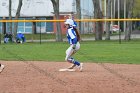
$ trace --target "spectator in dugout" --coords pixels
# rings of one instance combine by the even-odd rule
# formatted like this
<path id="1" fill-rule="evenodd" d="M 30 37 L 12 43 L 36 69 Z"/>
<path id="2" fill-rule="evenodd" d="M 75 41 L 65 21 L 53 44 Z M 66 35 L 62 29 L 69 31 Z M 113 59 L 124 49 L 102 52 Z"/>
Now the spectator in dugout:
<path id="1" fill-rule="evenodd" d="M 16 43 L 21 43 L 21 44 L 25 42 L 26 39 L 25 38 L 24 34 L 20 33 L 22 32 L 20 30 L 17 34 L 16 39 Z"/>
<path id="2" fill-rule="evenodd" d="M 7 32 L 4 36 L 4 43 L 14 42 L 13 41 L 13 36 L 11 32 Z"/>

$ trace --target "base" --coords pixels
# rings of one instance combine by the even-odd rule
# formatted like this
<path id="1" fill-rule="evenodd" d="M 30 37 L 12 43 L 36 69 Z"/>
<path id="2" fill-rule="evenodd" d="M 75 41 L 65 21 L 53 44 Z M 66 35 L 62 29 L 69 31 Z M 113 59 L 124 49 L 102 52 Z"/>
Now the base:
<path id="1" fill-rule="evenodd" d="M 62 72 L 63 71 L 71 71 L 69 72 L 74 71 L 76 70 L 74 69 L 69 69 L 65 68 L 64 69 L 60 69 L 58 70 Z"/>

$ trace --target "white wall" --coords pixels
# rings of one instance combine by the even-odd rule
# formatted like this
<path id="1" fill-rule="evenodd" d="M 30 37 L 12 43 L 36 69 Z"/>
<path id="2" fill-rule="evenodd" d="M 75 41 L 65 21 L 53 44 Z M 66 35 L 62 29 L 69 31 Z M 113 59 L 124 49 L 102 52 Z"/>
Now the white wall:
<path id="1" fill-rule="evenodd" d="M 23 5 L 21 11 L 21 16 L 53 16 L 52 11 L 53 13 L 53 8 L 52 4 L 50 0 L 23 0 Z M 74 2 L 76 0 L 60 0 L 60 12 L 71 12 L 75 11 L 75 6 L 72 5 L 75 5 Z M 9 2 L 9 0 L 0 0 L 0 15 L 1 17 L 6 16 L 8 16 Z M 18 5 L 19 0 L 12 0 L 12 16 L 15 16 Z"/>
<path id="2" fill-rule="evenodd" d="M 76 12 L 76 0 L 60 0 L 60 4 L 59 2 L 60 6 L 60 12 Z"/>
<path id="3" fill-rule="evenodd" d="M 53 9 L 52 4 L 50 1 L 51 0 L 23 0 L 23 6 L 21 10 L 21 16 L 52 16 L 53 14 L 52 13 Z"/>
<path id="4" fill-rule="evenodd" d="M 9 5 L 8 0 L 0 0 L 0 16 L 7 16 L 8 12 L 8 7 Z"/>
<path id="5" fill-rule="evenodd" d="M 94 10 L 93 4 L 92 0 L 81 0 L 81 18 L 84 19 L 89 19 L 93 18 L 94 14 L 93 12 Z M 82 24 L 81 29 L 81 34 L 89 33 L 93 33 L 94 27 L 94 23 L 92 22 L 81 22 L 81 26 Z"/>
<path id="6" fill-rule="evenodd" d="M 84 19 L 84 16 L 90 16 L 88 17 L 93 16 L 93 13 L 94 9 L 92 0 L 81 0 L 81 13 Z"/>

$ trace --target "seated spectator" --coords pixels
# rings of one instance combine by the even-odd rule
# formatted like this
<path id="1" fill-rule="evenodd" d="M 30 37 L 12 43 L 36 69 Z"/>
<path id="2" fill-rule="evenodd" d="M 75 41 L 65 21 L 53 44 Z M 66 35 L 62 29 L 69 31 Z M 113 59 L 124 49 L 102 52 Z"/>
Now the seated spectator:
<path id="1" fill-rule="evenodd" d="M 7 32 L 4 36 L 4 43 L 13 42 L 13 35 L 9 32 Z"/>
<path id="2" fill-rule="evenodd" d="M 22 32 L 20 31 L 17 33 L 16 40 L 17 43 L 21 43 L 25 42 L 25 38 L 24 34 L 20 33 Z"/>

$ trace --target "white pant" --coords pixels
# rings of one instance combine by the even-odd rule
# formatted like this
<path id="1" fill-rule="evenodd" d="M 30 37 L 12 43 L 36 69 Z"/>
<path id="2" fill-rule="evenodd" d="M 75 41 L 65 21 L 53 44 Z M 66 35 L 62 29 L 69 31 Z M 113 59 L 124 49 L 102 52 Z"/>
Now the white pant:
<path id="1" fill-rule="evenodd" d="M 73 47 L 73 45 L 69 45 L 71 46 L 66 50 L 66 55 L 65 59 L 67 62 L 68 58 L 69 58 L 73 55 L 72 54 L 77 52 L 80 48 L 80 44 L 81 43 L 77 42 L 76 47 L 75 49 L 71 48 Z"/>

